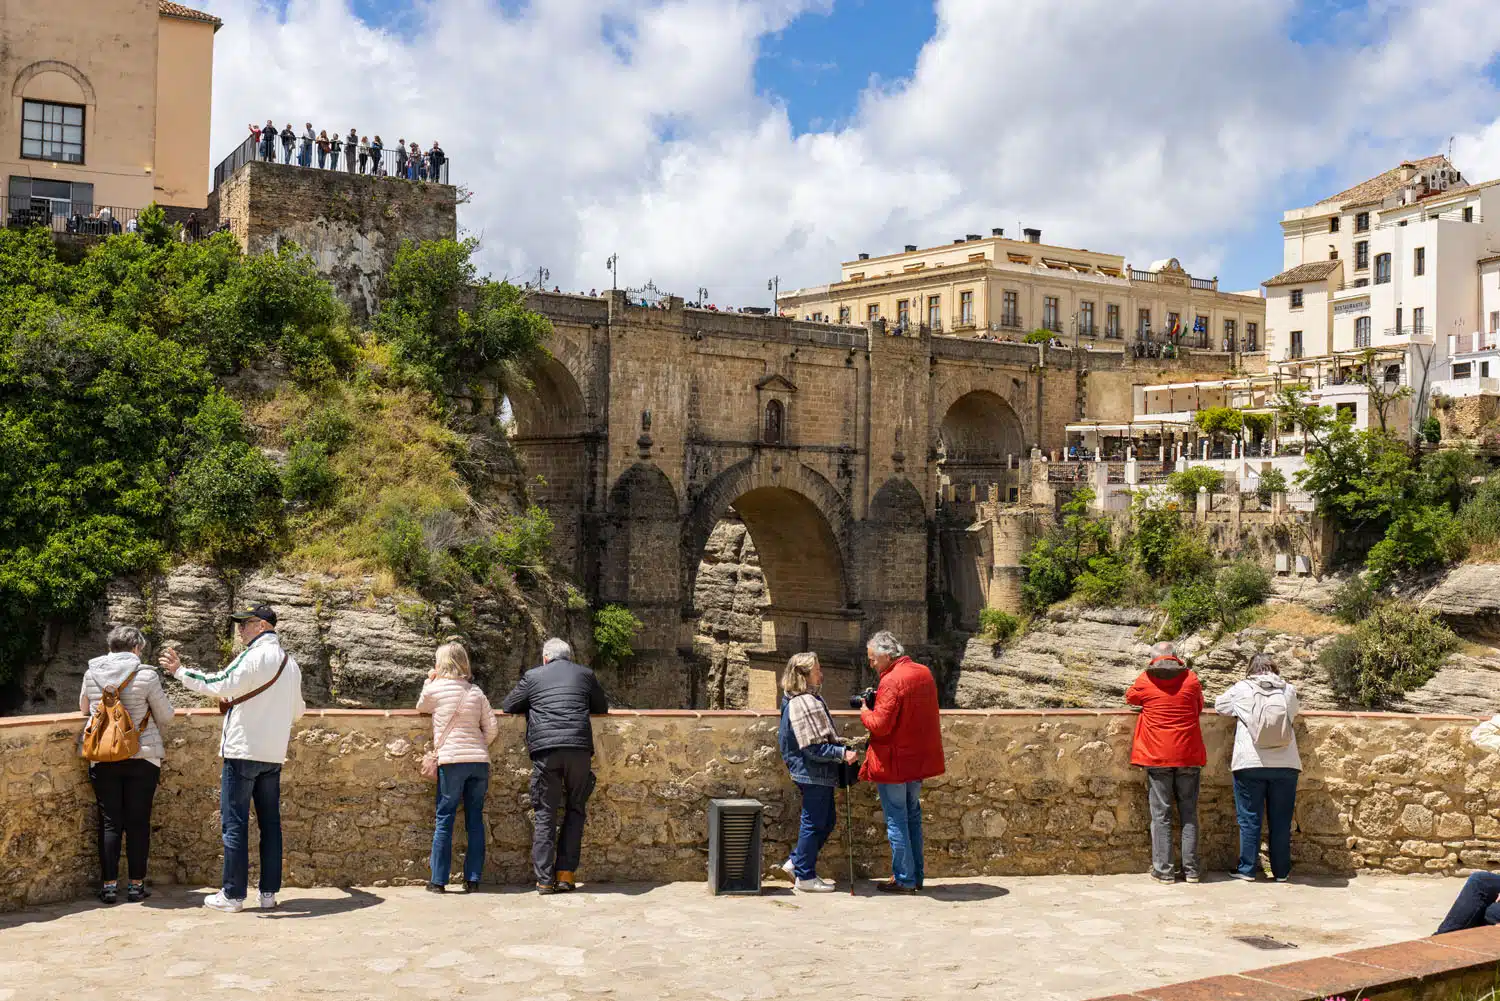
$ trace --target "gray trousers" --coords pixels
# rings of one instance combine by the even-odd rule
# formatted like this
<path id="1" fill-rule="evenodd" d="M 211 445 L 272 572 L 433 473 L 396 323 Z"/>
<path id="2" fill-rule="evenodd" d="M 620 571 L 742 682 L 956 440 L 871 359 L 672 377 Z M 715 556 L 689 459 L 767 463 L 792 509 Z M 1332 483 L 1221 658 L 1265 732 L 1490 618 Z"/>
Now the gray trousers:
<path id="1" fill-rule="evenodd" d="M 1198 849 L 1198 820 L 1197 811 L 1200 783 L 1200 767 L 1153 768 L 1146 768 L 1149 806 L 1151 819 L 1152 867 L 1156 876 L 1175 878 L 1176 870 L 1173 864 L 1172 831 L 1172 815 L 1175 802 L 1181 827 L 1181 862 L 1184 875 L 1197 877 L 1201 873 Z"/>
<path id="2" fill-rule="evenodd" d="M 586 816 L 586 804 L 595 786 L 595 776 L 591 770 L 592 753 L 586 749 L 567 748 L 544 751 L 533 756 L 530 789 L 534 813 L 534 831 L 532 857 L 535 879 L 539 884 L 554 883 L 557 871 L 572 872 L 578 868 Z M 558 810 L 563 812 L 561 830 L 558 824 Z"/>

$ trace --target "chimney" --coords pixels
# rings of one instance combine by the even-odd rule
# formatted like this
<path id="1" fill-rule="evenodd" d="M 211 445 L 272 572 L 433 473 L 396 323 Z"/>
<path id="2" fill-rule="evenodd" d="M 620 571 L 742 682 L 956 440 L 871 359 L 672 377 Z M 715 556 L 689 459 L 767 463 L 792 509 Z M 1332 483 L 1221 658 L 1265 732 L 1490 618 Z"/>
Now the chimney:
<path id="1" fill-rule="evenodd" d="M 992 228 L 992 237 L 1004 237 L 1004 229 L 1001 227 Z"/>
<path id="2" fill-rule="evenodd" d="M 869 260 L 870 254 L 862 252 L 858 254 L 858 260 Z"/>
<path id="3" fill-rule="evenodd" d="M 966 242 L 972 242 L 977 241 L 981 239 L 981 234 L 966 234 Z"/>
<path id="4" fill-rule="evenodd" d="M 1040 244 L 1042 233 L 1040 229 L 1032 228 L 1025 228 L 1023 231 L 1027 241 L 1034 244 Z"/>
<path id="5" fill-rule="evenodd" d="M 963 238 L 955 238 L 953 241 L 954 244 L 962 244 L 967 241 Z"/>
<path id="6" fill-rule="evenodd" d="M 904 247 L 904 252 L 911 253 L 909 252 L 914 252 L 918 249 L 916 244 L 905 244 Z"/>

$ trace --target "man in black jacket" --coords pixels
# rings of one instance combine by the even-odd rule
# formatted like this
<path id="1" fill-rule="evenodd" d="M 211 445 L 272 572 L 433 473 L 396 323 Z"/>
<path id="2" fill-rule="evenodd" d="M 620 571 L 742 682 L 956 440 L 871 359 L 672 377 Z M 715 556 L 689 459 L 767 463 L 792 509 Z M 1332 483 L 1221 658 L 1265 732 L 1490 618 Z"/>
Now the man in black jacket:
<path id="1" fill-rule="evenodd" d="M 530 786 L 534 815 L 533 863 L 537 890 L 542 894 L 574 890 L 588 801 L 596 782 L 590 767 L 594 744 L 590 716 L 608 713 L 608 700 L 593 671 L 571 661 L 572 651 L 567 641 L 553 637 L 543 645 L 543 664 L 526 672 L 500 705 L 505 714 L 526 714 L 528 749 L 533 763 Z M 566 808 L 559 839 L 557 811 Z"/>

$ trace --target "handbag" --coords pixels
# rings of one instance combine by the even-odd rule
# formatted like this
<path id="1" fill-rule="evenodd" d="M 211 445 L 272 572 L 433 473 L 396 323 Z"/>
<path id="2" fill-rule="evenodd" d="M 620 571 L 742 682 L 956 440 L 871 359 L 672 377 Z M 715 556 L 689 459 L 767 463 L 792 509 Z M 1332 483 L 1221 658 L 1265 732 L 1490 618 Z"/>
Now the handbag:
<path id="1" fill-rule="evenodd" d="M 439 764 L 438 753 L 446 741 L 461 715 L 469 703 L 473 690 L 471 685 L 470 691 L 466 692 L 463 700 L 448 721 L 434 745 L 424 754 L 420 764 L 420 772 L 423 778 L 433 782 L 437 779 Z"/>

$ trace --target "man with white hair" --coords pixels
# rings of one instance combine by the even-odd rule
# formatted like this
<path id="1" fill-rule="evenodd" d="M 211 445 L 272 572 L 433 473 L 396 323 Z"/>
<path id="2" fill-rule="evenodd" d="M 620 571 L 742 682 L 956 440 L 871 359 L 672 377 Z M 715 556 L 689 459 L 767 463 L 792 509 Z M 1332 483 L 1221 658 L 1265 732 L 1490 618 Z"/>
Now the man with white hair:
<path id="1" fill-rule="evenodd" d="M 541 895 L 574 890 L 588 800 L 596 782 L 590 766 L 594 748 L 590 716 L 607 714 L 608 700 L 593 671 L 572 661 L 571 646 L 556 636 L 543 643 L 543 664 L 526 672 L 500 705 L 505 714 L 526 714 L 528 748 L 533 764 L 530 787 L 534 816 L 533 865 L 537 890 Z M 558 809 L 566 810 L 559 837 L 557 818 Z"/>

